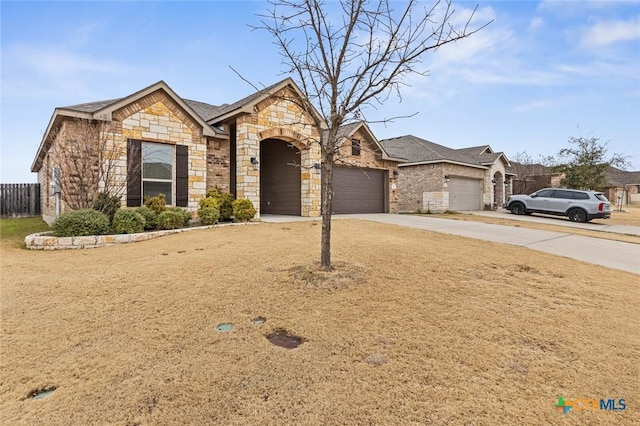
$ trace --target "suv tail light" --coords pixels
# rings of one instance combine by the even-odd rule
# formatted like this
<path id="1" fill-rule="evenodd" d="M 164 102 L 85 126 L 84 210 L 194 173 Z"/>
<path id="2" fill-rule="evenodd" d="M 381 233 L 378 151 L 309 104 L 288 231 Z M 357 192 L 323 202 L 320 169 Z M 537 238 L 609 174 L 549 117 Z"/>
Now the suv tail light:
<path id="1" fill-rule="evenodd" d="M 599 203 L 598 209 L 599 211 L 603 211 L 605 204 L 606 203 Z"/>

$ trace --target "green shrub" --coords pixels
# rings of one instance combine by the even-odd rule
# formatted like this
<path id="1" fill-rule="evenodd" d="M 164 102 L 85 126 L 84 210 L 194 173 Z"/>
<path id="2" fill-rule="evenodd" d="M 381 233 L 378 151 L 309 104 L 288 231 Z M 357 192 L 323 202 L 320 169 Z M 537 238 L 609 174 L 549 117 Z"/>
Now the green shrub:
<path id="1" fill-rule="evenodd" d="M 152 230 L 156 228 L 158 223 L 158 215 L 152 210 L 146 206 L 142 206 L 135 209 L 138 214 L 142 215 L 145 220 L 144 227 L 145 230 Z"/>
<path id="2" fill-rule="evenodd" d="M 187 210 L 183 208 L 175 206 L 176 207 L 169 207 L 168 206 L 167 211 L 174 211 L 182 215 L 183 219 L 183 226 L 188 226 L 189 222 L 191 219 L 191 213 Z"/>
<path id="3" fill-rule="evenodd" d="M 184 219 L 183 215 L 181 213 L 174 211 L 166 210 L 158 215 L 158 227 L 161 229 L 166 230 L 182 228 L 183 227 Z"/>
<path id="4" fill-rule="evenodd" d="M 116 212 L 121 206 L 121 198 L 118 196 L 113 196 L 109 194 L 104 192 L 99 192 L 93 204 L 93 209 L 101 212 L 105 214 L 109 219 L 112 224 L 114 216 Z"/>
<path id="5" fill-rule="evenodd" d="M 220 213 L 218 209 L 211 207 L 205 207 L 205 208 L 198 210 L 198 216 L 200 217 L 202 225 L 214 225 L 219 221 L 220 217 Z"/>
<path id="6" fill-rule="evenodd" d="M 234 199 L 232 194 L 224 192 L 216 188 L 217 189 L 213 189 L 207 190 L 206 197 L 200 201 L 200 208 L 212 207 L 217 209 L 220 211 L 221 219 L 224 220 L 229 220 L 233 213 L 233 208 L 232 204 Z"/>
<path id="7" fill-rule="evenodd" d="M 166 199 L 164 194 L 159 194 L 158 196 L 152 197 L 145 197 L 144 201 L 144 205 L 152 210 L 157 214 L 159 214 L 166 210 Z"/>
<path id="8" fill-rule="evenodd" d="M 103 213 L 93 209 L 83 209 L 68 212 L 61 215 L 54 222 L 52 228 L 55 236 L 62 237 L 98 235 L 102 235 L 107 233 L 109 229 L 109 218 Z"/>
<path id="9" fill-rule="evenodd" d="M 238 199 L 233 202 L 233 214 L 236 220 L 246 222 L 254 218 L 256 214 L 256 210 L 253 204 L 250 200 L 246 199 Z"/>
<path id="10" fill-rule="evenodd" d="M 115 213 L 112 224 L 112 228 L 116 234 L 130 234 L 144 232 L 145 218 L 139 213 L 134 210 L 136 209 L 120 209 Z"/>

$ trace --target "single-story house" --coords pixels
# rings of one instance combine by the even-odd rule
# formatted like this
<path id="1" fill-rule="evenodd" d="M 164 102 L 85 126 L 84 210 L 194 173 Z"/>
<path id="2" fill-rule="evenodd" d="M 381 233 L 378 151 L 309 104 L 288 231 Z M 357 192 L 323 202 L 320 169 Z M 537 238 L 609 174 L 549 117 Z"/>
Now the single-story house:
<path id="1" fill-rule="evenodd" d="M 398 200 L 398 211 L 404 212 L 423 211 L 439 212 L 447 210 L 456 211 L 467 211 L 487 209 L 494 209 L 501 206 L 511 192 L 511 183 L 513 174 L 507 171 L 511 163 L 503 152 L 495 152 L 487 145 L 458 149 L 453 149 L 410 135 L 380 140 L 381 145 L 392 156 L 408 160 L 398 164 L 397 194 Z"/>
<path id="2" fill-rule="evenodd" d="M 627 171 L 619 169 L 615 167 L 609 167 L 607 173 L 607 188 L 603 191 L 613 206 L 622 206 L 634 203 L 640 203 L 640 171 Z"/>
<path id="3" fill-rule="evenodd" d="M 183 206 L 194 212 L 209 188 L 217 188 L 232 193 L 235 197 L 251 199 L 259 214 L 280 214 L 304 216 L 319 216 L 321 203 L 320 180 L 321 176 L 319 138 L 311 117 L 294 102 L 304 96 L 293 81 L 288 78 L 231 104 L 217 105 L 181 98 L 163 80 L 123 98 L 55 108 L 30 170 L 37 173 L 40 185 L 43 218 L 49 222 L 69 208 L 60 198 L 59 188 L 54 184 L 57 179 L 77 179 L 78 172 L 64 169 L 60 156 L 79 155 L 65 148 L 65 144 L 79 134 L 79 122 L 101 123 L 99 139 L 106 141 L 90 160 L 90 167 L 98 168 L 106 161 L 114 161 L 112 184 L 121 189 L 123 206 L 141 206 L 146 196 L 165 194 L 169 205 Z M 334 171 L 334 213 L 395 212 L 398 208 L 396 185 L 398 163 L 404 160 L 388 155 L 365 123 L 351 123 L 340 130 L 341 158 Z"/>

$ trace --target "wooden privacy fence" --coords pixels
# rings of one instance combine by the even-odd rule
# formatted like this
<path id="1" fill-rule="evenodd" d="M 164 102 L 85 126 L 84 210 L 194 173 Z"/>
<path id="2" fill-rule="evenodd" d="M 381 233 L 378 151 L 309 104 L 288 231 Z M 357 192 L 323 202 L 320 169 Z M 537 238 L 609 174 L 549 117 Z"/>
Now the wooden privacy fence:
<path id="1" fill-rule="evenodd" d="M 35 182 L 30 184 L 0 184 L 0 217 L 36 216 L 41 214 L 40 195 L 40 185 Z"/>

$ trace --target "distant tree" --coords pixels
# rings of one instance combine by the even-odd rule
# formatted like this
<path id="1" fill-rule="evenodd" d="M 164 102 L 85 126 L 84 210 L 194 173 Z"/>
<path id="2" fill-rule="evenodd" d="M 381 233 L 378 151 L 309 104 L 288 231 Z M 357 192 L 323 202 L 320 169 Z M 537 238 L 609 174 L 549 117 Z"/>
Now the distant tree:
<path id="1" fill-rule="evenodd" d="M 512 166 L 511 170 L 515 175 L 513 179 L 513 193 L 518 194 L 529 194 L 543 188 L 551 186 L 551 180 L 553 169 L 550 165 L 550 158 L 541 156 L 536 162 L 526 151 L 515 153 L 511 162 Z"/>
<path id="2" fill-rule="evenodd" d="M 379 106 L 393 93 L 400 94 L 404 79 L 412 75 L 427 75 L 417 67 L 427 54 L 446 45 L 470 36 L 488 24 L 484 23 L 473 29 L 469 28 L 474 14 L 467 19 L 453 19 L 454 12 L 450 0 L 436 1 L 429 7 L 419 0 L 410 0 L 403 4 L 386 0 L 341 0 L 337 3 L 318 0 L 269 0 L 273 8 L 262 17 L 260 29 L 265 30 L 271 35 L 282 56 L 287 73 L 291 73 L 305 96 L 298 104 L 311 117 L 319 138 L 322 160 L 321 197 L 322 224 L 321 243 L 321 268 L 331 270 L 330 247 L 332 204 L 332 185 L 334 165 L 342 148 L 339 131 L 342 125 L 364 120 L 363 108 Z"/>
<path id="3" fill-rule="evenodd" d="M 598 138 L 593 137 L 589 138 L 580 137 L 580 138 L 571 137 L 568 142 L 575 147 L 562 148 L 558 153 L 558 159 L 559 165 L 556 166 L 556 170 L 565 174 L 560 183 L 563 187 L 579 189 L 602 190 L 607 187 L 607 172 L 610 166 L 615 166 L 624 169 L 628 167 L 629 163 L 626 157 L 621 154 L 614 154 L 607 160 L 607 143 L 600 143 Z"/>

